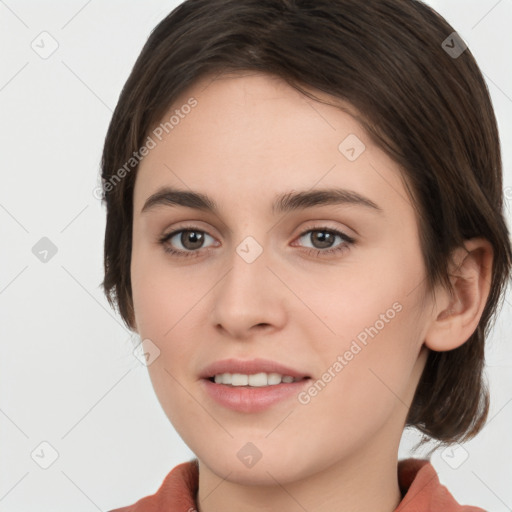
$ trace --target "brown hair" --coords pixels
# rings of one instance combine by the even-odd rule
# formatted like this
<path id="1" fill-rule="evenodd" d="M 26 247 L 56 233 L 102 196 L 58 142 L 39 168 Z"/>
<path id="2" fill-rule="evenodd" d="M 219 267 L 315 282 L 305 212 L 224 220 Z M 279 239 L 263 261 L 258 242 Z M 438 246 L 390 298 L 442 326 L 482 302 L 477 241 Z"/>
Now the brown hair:
<path id="1" fill-rule="evenodd" d="M 253 70 L 277 76 L 312 99 L 319 99 L 300 86 L 322 91 L 353 106 L 368 135 L 403 169 L 408 190 L 418 215 L 422 253 L 425 261 L 428 291 L 441 282 L 451 290 L 448 265 L 451 251 L 466 240 L 480 235 L 490 241 L 494 252 L 490 295 L 477 328 L 468 341 L 455 350 L 430 353 L 405 424 L 444 444 L 470 439 L 482 429 L 489 410 L 489 396 L 484 379 L 484 343 L 510 275 L 511 245 L 503 213 L 502 164 L 497 123 L 485 81 L 469 49 L 462 51 L 461 40 L 454 39 L 454 29 L 436 12 L 418 0 L 186 0 L 175 9 L 152 31 L 121 93 L 106 136 L 102 160 L 103 198 L 107 207 L 104 253 L 105 278 L 102 284 L 110 304 L 118 309 L 126 325 L 132 329 L 134 317 L 130 277 L 133 195 L 138 159 L 133 159 L 152 127 L 159 123 L 177 97 L 202 76 L 223 72 Z M 461 49 L 461 55 L 450 53 L 449 48 Z"/>

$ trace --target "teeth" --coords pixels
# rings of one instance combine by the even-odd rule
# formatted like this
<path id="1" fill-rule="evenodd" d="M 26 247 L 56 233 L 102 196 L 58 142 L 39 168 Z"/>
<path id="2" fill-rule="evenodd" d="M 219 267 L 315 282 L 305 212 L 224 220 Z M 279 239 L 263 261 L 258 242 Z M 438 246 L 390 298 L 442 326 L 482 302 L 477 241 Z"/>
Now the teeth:
<path id="1" fill-rule="evenodd" d="M 280 384 L 282 380 L 282 376 L 279 374 L 275 373 L 271 373 L 267 375 L 267 384 L 269 385 L 273 385 Z"/>
<path id="2" fill-rule="evenodd" d="M 243 386 L 260 387 L 270 385 L 276 385 L 282 383 L 291 383 L 302 379 L 296 379 L 290 376 L 286 376 L 276 373 L 260 373 L 248 375 L 236 373 L 235 374 L 227 373 L 215 375 L 214 379 L 215 383 L 235 386 Z"/>
<path id="3" fill-rule="evenodd" d="M 249 375 L 248 378 L 248 385 L 256 387 L 265 386 L 268 384 L 268 379 L 267 374 L 263 373 L 259 373 L 257 374 Z"/>
<path id="4" fill-rule="evenodd" d="M 231 384 L 232 382 L 232 375 L 228 373 L 223 373 L 225 374 L 221 374 L 215 375 L 215 383 L 224 384 Z"/>
<path id="5" fill-rule="evenodd" d="M 244 386 L 248 385 L 249 378 L 248 375 L 240 374 L 233 374 L 232 377 L 231 385 L 234 386 Z"/>

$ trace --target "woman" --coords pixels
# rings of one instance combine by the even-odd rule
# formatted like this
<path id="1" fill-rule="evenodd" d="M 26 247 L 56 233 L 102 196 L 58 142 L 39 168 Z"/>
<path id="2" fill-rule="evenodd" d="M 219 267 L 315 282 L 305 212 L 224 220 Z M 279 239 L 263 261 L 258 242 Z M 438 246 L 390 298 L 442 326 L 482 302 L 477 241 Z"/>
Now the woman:
<path id="1" fill-rule="evenodd" d="M 155 392 L 170 421 L 197 458 L 173 468 L 156 494 L 117 511 L 196 510 L 421 511 L 477 511 L 483 509 L 459 505 L 439 481 L 429 460 L 396 460 L 404 426 L 416 427 L 426 437 L 448 446 L 474 437 L 483 427 L 490 403 L 482 378 L 485 337 L 510 273 L 511 245 L 504 217 L 500 145 L 494 112 L 482 75 L 469 49 L 444 19 L 421 2 L 400 0 L 296 0 L 186 0 L 155 28 L 143 49 L 122 92 L 105 140 L 101 174 L 107 211 L 104 290 L 129 327 L 138 334 Z"/>

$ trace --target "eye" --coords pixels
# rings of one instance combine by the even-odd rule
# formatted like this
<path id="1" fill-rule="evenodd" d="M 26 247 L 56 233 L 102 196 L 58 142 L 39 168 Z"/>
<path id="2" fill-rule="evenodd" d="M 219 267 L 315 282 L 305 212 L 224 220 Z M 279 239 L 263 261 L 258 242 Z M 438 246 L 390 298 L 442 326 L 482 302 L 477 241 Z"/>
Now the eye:
<path id="1" fill-rule="evenodd" d="M 338 230 L 332 229 L 325 227 L 315 227 L 317 228 L 307 230 L 300 235 L 299 240 L 303 239 L 311 241 L 314 247 L 306 248 L 308 253 L 315 253 L 316 256 L 331 255 L 338 252 L 348 250 L 349 246 L 355 244 L 355 239 Z M 333 247 L 336 238 L 340 239 L 341 243 Z"/>
<path id="2" fill-rule="evenodd" d="M 204 231 L 193 226 L 188 226 L 188 227 L 177 230 L 165 235 L 159 239 L 159 243 L 163 246 L 165 252 L 178 256 L 182 256 L 186 257 L 199 255 L 206 238 L 214 239 Z M 183 248 L 174 249 L 174 248 L 178 244 Z"/>
<path id="3" fill-rule="evenodd" d="M 181 257 L 193 257 L 198 256 L 202 253 L 201 249 L 209 250 L 209 248 L 204 246 L 206 239 L 216 240 L 204 231 L 194 226 L 186 226 L 174 231 L 161 237 L 158 241 L 163 247 L 165 252 L 174 256 Z M 355 243 L 355 239 L 338 230 L 325 227 L 316 227 L 303 232 L 297 240 L 309 239 L 314 247 L 303 247 L 307 253 L 320 257 L 327 256 L 347 250 Z M 333 245 L 337 238 L 342 242 L 337 245 Z"/>

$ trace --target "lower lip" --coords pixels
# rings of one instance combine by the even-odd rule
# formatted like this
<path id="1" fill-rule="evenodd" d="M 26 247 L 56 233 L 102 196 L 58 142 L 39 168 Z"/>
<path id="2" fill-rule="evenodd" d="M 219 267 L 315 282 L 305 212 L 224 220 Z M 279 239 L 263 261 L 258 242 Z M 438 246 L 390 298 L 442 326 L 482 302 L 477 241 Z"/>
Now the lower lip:
<path id="1" fill-rule="evenodd" d="M 304 379 L 296 382 L 260 387 L 253 387 L 231 386 L 214 383 L 207 379 L 202 379 L 202 382 L 208 395 L 219 404 L 236 411 L 249 413 L 258 412 L 265 410 L 277 403 L 297 396 L 303 388 L 309 384 L 312 379 Z"/>

